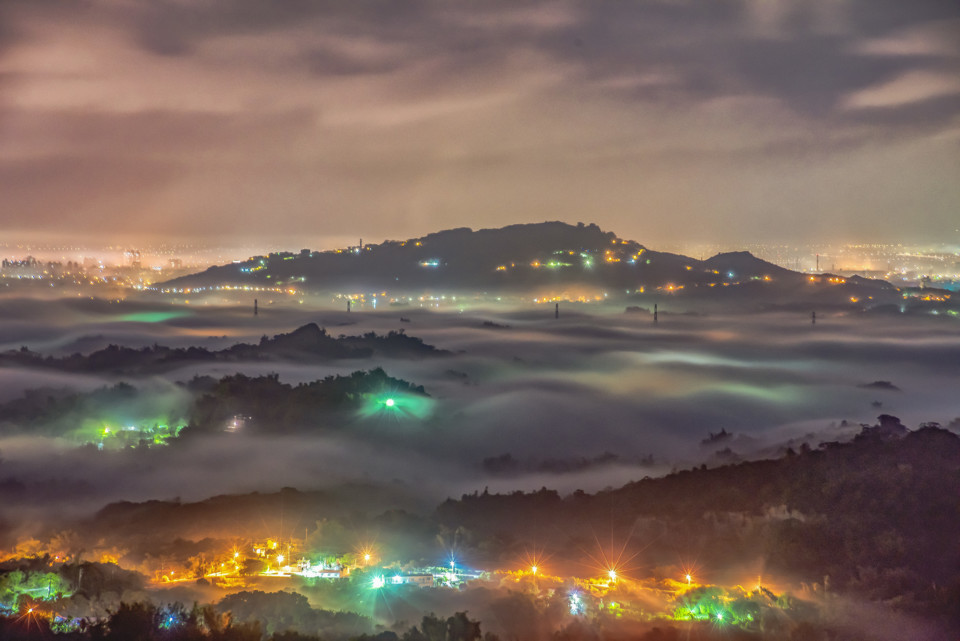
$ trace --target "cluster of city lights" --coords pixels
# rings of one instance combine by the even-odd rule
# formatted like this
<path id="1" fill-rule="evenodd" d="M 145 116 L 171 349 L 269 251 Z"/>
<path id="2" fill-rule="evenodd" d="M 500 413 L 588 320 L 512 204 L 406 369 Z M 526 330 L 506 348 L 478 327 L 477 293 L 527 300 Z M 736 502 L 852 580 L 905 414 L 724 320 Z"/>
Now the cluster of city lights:
<path id="1" fill-rule="evenodd" d="M 309 581 L 348 580 L 356 571 L 359 582 L 353 585 L 387 595 L 391 590 L 428 588 L 437 589 L 460 589 L 475 582 L 487 585 L 497 582 L 497 574 L 511 576 L 534 595 L 552 594 L 559 590 L 566 600 L 566 609 L 571 617 L 589 617 L 600 613 L 613 617 L 649 617 L 752 628 L 758 620 L 761 607 L 776 607 L 774 595 L 761 587 L 758 577 L 756 590 L 747 591 L 740 587 L 728 588 L 696 582 L 693 569 L 683 569 L 676 579 L 640 579 L 620 561 L 596 568 L 592 576 L 556 576 L 551 571 L 549 560 L 540 553 L 527 554 L 522 569 L 486 572 L 467 569 L 451 556 L 444 564 L 431 567 L 400 567 L 397 563 L 381 565 L 381 550 L 366 543 L 343 555 L 312 560 L 305 541 L 269 539 L 233 548 L 202 566 L 185 565 L 158 569 L 155 581 L 159 586 L 177 584 L 204 578 L 224 587 L 242 588 L 255 577 L 268 581 L 299 579 Z M 64 592 L 62 587 L 53 590 L 40 584 L 47 580 L 42 577 L 23 587 L 23 594 L 38 602 L 55 599 Z M 644 592 L 657 596 L 665 606 L 660 614 L 646 612 L 635 604 L 634 596 Z M 11 603 L 0 603 L 0 611 L 14 612 L 19 596 Z M 177 625 L 176 614 L 164 616 L 165 625 Z M 54 613 L 43 613 L 44 617 L 55 617 Z M 382 398 L 384 406 L 392 397 Z M 36 614 L 32 605 L 28 614 Z M 622 549 L 615 558 L 624 556 Z M 606 558 L 601 550 L 599 560 Z"/>

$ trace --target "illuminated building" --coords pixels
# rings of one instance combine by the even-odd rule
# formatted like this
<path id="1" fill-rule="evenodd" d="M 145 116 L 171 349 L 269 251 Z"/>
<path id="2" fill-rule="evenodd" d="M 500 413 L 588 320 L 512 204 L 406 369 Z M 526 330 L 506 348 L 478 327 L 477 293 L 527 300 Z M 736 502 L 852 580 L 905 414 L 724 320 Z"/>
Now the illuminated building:
<path id="1" fill-rule="evenodd" d="M 413 573 L 409 574 L 397 574 L 391 578 L 392 585 L 413 585 L 419 587 L 433 587 L 435 584 L 434 575 L 430 573 Z"/>

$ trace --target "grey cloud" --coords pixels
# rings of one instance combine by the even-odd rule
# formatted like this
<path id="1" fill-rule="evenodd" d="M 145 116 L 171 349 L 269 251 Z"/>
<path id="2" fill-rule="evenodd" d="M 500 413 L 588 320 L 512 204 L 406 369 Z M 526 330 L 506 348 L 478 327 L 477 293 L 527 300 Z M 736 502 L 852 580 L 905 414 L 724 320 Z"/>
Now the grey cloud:
<path id="1" fill-rule="evenodd" d="M 777 38 L 761 38 L 745 35 L 734 29 L 705 30 L 693 43 L 684 37 L 646 37 L 645 30 L 637 24 L 628 21 L 622 31 L 636 29 L 632 33 L 606 34 L 598 37 L 604 44 L 571 54 L 583 62 L 586 73 L 595 78 L 656 64 L 667 65 L 677 74 L 681 84 L 668 87 L 670 92 L 683 91 L 688 97 L 702 99 L 736 93 L 771 96 L 781 100 L 791 108 L 808 117 L 827 118 L 833 115 L 839 102 L 847 93 L 887 80 L 904 71 L 939 67 L 945 63 L 939 58 L 919 56 L 883 56 L 863 55 L 850 51 L 865 34 L 855 31 L 842 35 L 821 35 L 800 32 Z M 696 29 L 685 24 L 661 25 L 662 33 L 698 35 Z M 640 87 L 631 96 L 636 99 L 655 98 L 665 89 Z M 955 59 L 949 67 L 957 69 Z"/>
<path id="2" fill-rule="evenodd" d="M 900 135 L 919 134 L 949 128 L 960 113 L 960 93 L 951 95 L 939 96 L 910 103 L 892 106 L 864 108 L 853 110 L 840 116 L 843 121 L 854 123 L 861 123 L 873 127 L 872 136 L 878 136 L 885 132 L 897 131 Z"/>
<path id="3" fill-rule="evenodd" d="M 851 0 L 849 4 L 848 15 L 852 16 L 864 34 L 873 35 L 882 35 L 908 26 L 946 19 L 957 18 L 960 11 L 956 3 L 949 0 L 919 0 L 915 2 L 905 3 L 894 0 L 885 0 L 879 3 L 872 0 Z"/>
<path id="4" fill-rule="evenodd" d="M 278 3 L 265 3 L 254 0 L 241 0 L 227 3 L 186 3 L 166 1 L 151 3 L 137 20 L 137 34 L 141 45 L 158 55 L 177 56 L 191 53 L 196 43 L 206 38 L 222 35 L 264 32 L 300 25 L 305 20 L 317 19 L 331 21 L 341 29 L 356 28 L 383 21 L 402 24 L 406 20 L 415 21 L 423 17 L 420 2 L 393 3 L 384 1 L 352 3 L 300 0 Z"/>
<path id="5" fill-rule="evenodd" d="M 428 2 L 394 3 L 334 3 L 314 2 L 262 3 L 247 1 L 209 4 L 158 2 L 138 9 L 137 28 L 141 41 L 150 51 L 166 55 L 190 54 L 196 42 L 217 36 L 248 33 L 272 34 L 306 25 L 320 36 L 366 37 L 403 47 L 404 54 L 376 59 L 347 56 L 323 46 L 309 47 L 300 54 L 308 69 L 321 76 L 384 73 L 427 59 L 448 67 L 451 81 L 457 72 L 504 57 L 521 47 L 533 48 L 558 61 L 568 62 L 583 69 L 578 82 L 614 77 L 629 72 L 667 66 L 676 73 L 681 84 L 670 89 L 695 99 L 740 92 L 775 96 L 810 116 L 826 116 L 844 93 L 879 82 L 906 68 L 926 68 L 927 62 L 914 56 L 863 56 L 851 51 L 852 45 L 865 38 L 883 36 L 911 26 L 957 17 L 960 13 L 950 2 L 933 0 L 907 4 L 891 1 L 841 4 L 845 25 L 837 25 L 842 34 L 822 35 L 811 26 L 813 8 L 798 2 L 783 20 L 778 37 L 751 36 L 747 2 L 713 2 L 708 4 L 654 3 L 597 4 L 593 3 L 532 3 L 521 6 L 534 14 L 566 7 L 573 19 L 546 29 L 520 21 L 496 20 L 496 15 L 516 8 L 511 2 L 467 8 Z M 630 100 L 666 98 L 658 89 L 646 87 L 628 96 Z"/>
<path id="6" fill-rule="evenodd" d="M 919 60 L 880 59 L 873 57 L 847 54 L 848 40 L 835 38 L 809 38 L 801 41 L 779 41 L 759 40 L 739 42 L 731 46 L 732 63 L 739 76 L 761 93 L 774 95 L 784 100 L 792 107 L 818 115 L 829 113 L 844 94 L 888 79 L 900 72 L 921 65 Z"/>
<path id="7" fill-rule="evenodd" d="M 670 208 L 708 234 L 721 231 L 709 218 L 730 216 L 730 235 L 760 230 L 757 195 L 779 195 L 794 182 L 808 184 L 800 198 L 784 197 L 783 219 L 802 209 L 823 220 L 845 210 L 889 234 L 894 205 L 852 204 L 845 191 L 816 173 L 825 161 L 861 175 L 875 167 L 865 154 L 922 138 L 928 149 L 939 144 L 929 137 L 950 127 L 959 109 L 952 95 L 880 108 L 848 108 L 848 100 L 912 72 L 948 78 L 960 65 L 948 46 L 898 50 L 876 42 L 900 37 L 945 39 L 943 26 L 957 11 L 946 2 L 841 4 L 836 25 L 797 2 L 770 34 L 756 27 L 751 3 L 503 3 L 472 5 L 441 3 L 264 3 L 245 0 L 233 3 L 106 3 L 74 8 L 17 3 L 7 30 L 35 35 L 22 43 L 28 56 L 6 73 L 1 127 L 10 151 L 0 167 L 11 230 L 60 219 L 61 227 L 118 233 L 221 235 L 228 220 L 231 234 L 292 236 L 291 228 L 354 235 L 356 223 L 385 235 L 420 233 L 441 225 L 513 222 L 553 217 L 579 219 L 585 211 L 602 212 L 599 222 L 626 235 L 665 233 L 658 214 Z M 43 37 L 79 44 L 78 23 L 111 35 L 95 55 L 135 55 L 143 67 L 76 70 L 90 77 L 59 78 L 43 65 Z M 917 173 L 904 182 L 885 181 L 885 204 L 897 193 L 920 193 L 924 220 L 946 227 L 953 191 L 938 200 Z M 110 103 L 72 106 L 72 88 L 92 96 L 100 85 L 124 104 L 117 110 Z M 708 199 L 683 187 L 713 181 L 734 187 Z M 136 96 L 157 71 L 164 93 Z M 824 233 L 825 223 L 792 230 L 808 235 Z M 17 105 L 24 99 L 51 103 L 46 109 Z"/>
<path id="8" fill-rule="evenodd" d="M 329 50 L 317 49 L 305 54 L 303 58 L 306 65 L 310 72 L 322 76 L 350 76 L 386 73 L 398 70 L 405 64 L 404 60 L 396 58 L 384 58 L 376 60 L 349 58 Z"/>

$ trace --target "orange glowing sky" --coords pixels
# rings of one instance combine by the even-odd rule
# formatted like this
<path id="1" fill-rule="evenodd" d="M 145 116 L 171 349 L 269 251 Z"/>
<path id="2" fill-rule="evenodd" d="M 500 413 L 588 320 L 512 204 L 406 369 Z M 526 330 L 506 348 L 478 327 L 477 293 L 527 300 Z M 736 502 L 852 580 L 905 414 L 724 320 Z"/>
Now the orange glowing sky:
<path id="1" fill-rule="evenodd" d="M 959 240 L 960 190 L 960 6 L 953 0 L 734 0 L 625 3 L 569 2 L 263 2 L 259 0 L 91 0 L 84 2 L 6 0 L 0 6 L 0 231 L 6 239 L 38 233 L 107 239 L 196 239 L 212 242 L 275 242 L 317 247 L 334 237 L 404 238 L 454 226 L 486 227 L 552 219 L 593 222 L 651 246 L 683 239 L 743 243 L 780 239 Z"/>

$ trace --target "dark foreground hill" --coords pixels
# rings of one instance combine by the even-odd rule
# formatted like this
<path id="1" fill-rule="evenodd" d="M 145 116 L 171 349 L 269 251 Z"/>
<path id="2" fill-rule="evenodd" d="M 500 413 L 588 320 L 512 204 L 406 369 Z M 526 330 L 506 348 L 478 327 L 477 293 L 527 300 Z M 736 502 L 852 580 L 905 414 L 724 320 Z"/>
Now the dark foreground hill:
<path id="1" fill-rule="evenodd" d="M 933 424 L 909 433 L 894 417 L 882 416 L 879 426 L 868 427 L 851 443 L 824 443 L 817 450 L 790 451 L 781 459 L 748 462 L 711 469 L 704 467 L 640 481 L 592 495 L 579 492 L 565 498 L 549 490 L 528 494 L 493 495 L 485 492 L 447 501 L 437 509 L 436 518 L 443 527 L 466 532 L 483 543 L 504 538 L 550 542 L 567 554 L 596 549 L 596 538 L 617 540 L 621 546 L 643 548 L 634 565 L 652 567 L 694 559 L 703 570 L 716 575 L 735 568 L 754 567 L 762 572 L 886 602 L 924 616 L 955 617 L 953 624 L 960 625 L 955 603 L 960 603 L 960 501 L 960 437 Z"/>
<path id="2" fill-rule="evenodd" d="M 135 550 L 161 532 L 169 539 L 182 532 L 194 538 L 235 536 L 242 534 L 225 523 L 258 523 L 265 505 L 286 505 L 286 513 L 308 529 L 309 540 L 350 547 L 358 533 L 375 533 L 384 555 L 401 559 L 436 558 L 438 541 L 454 549 L 462 562 L 482 567 L 512 567 L 532 549 L 543 551 L 554 571 L 580 575 L 605 572 L 601 559 L 616 563 L 625 578 L 655 576 L 668 566 L 693 565 L 704 580 L 740 582 L 758 577 L 781 585 L 805 583 L 819 593 L 845 595 L 869 601 L 946 626 L 960 626 L 955 606 L 960 596 L 960 552 L 955 534 L 960 530 L 960 437 L 931 424 L 909 432 L 894 417 L 883 417 L 878 426 L 868 427 L 850 443 L 828 443 L 776 459 L 681 471 L 656 479 L 649 478 L 591 495 L 580 491 L 565 497 L 546 489 L 531 493 L 492 494 L 484 491 L 445 501 L 429 518 L 399 511 L 379 512 L 382 503 L 368 498 L 353 501 L 348 515 L 337 498 L 324 493 L 301 493 L 288 488 L 278 495 L 219 497 L 195 505 L 176 502 L 123 503 L 107 507 L 82 529 L 92 538 Z"/>
<path id="3" fill-rule="evenodd" d="M 567 300 L 618 300 L 653 294 L 731 298 L 735 294 L 773 304 L 810 299 L 849 306 L 852 298 L 866 307 L 899 302 L 900 292 L 888 282 L 864 279 L 848 280 L 827 275 L 809 276 L 779 267 L 744 252 L 723 253 L 703 261 L 680 255 L 651 250 L 633 240 L 625 240 L 592 224 L 570 225 L 559 221 L 473 231 L 462 227 L 403 241 L 393 241 L 325 252 L 302 251 L 274 253 L 234 264 L 212 267 L 203 272 L 155 285 L 154 290 L 168 293 L 265 288 L 311 293 L 366 293 L 388 297 L 427 292 L 475 295 L 529 295 Z"/>

